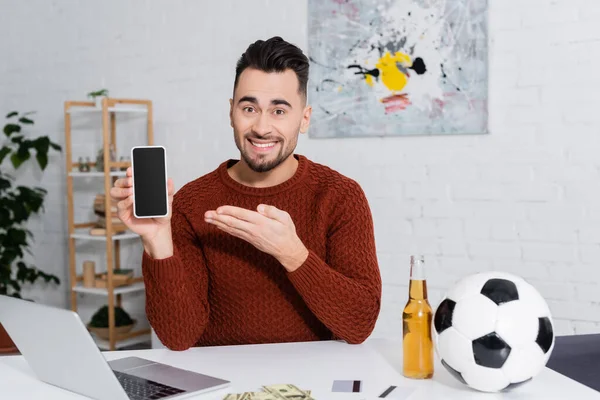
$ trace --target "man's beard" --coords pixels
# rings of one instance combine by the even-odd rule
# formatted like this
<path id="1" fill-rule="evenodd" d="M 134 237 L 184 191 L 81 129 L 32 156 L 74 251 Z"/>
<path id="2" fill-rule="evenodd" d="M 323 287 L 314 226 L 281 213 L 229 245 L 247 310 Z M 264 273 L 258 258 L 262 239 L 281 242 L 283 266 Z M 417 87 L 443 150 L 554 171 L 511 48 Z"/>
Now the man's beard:
<path id="1" fill-rule="evenodd" d="M 247 154 L 236 135 L 236 144 L 243 160 L 253 171 L 258 173 L 267 172 L 275 168 L 285 161 L 293 152 L 295 148 L 295 143 L 289 143 L 287 147 L 284 148 L 282 140 L 277 143 L 282 145 L 279 152 L 275 158 L 271 160 L 267 160 L 261 156 L 256 159 L 251 159 Z M 244 137 L 243 140 L 247 143 L 249 137 Z M 252 146 L 252 144 L 248 142 L 248 146 Z"/>

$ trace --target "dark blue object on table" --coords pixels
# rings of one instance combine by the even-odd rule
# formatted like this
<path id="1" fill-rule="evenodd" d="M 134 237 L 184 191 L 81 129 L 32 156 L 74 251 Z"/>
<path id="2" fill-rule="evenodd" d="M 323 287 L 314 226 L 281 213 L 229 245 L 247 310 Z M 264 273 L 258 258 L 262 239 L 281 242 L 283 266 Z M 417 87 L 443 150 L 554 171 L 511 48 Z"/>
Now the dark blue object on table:
<path id="1" fill-rule="evenodd" d="M 555 347 L 547 364 L 547 367 L 595 390 L 600 391 L 600 334 L 590 334 L 586 335 L 580 335 L 558 336 L 555 339 Z"/>

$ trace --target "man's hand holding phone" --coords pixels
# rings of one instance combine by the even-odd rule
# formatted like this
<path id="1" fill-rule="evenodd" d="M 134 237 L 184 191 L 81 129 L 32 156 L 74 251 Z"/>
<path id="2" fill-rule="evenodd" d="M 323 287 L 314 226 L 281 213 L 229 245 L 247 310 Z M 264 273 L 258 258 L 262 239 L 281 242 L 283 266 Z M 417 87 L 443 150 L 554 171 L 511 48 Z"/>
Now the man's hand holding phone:
<path id="1" fill-rule="evenodd" d="M 117 201 L 118 218 L 133 232 L 141 236 L 145 249 L 152 257 L 157 259 L 170 257 L 173 253 L 170 218 L 171 220 L 171 211 L 166 217 L 150 218 L 136 218 L 134 214 L 133 205 L 134 201 L 133 188 L 132 168 L 130 166 L 126 172 L 126 176 L 122 178 L 117 179 L 110 191 L 111 197 Z M 170 211 L 173 200 L 174 188 L 173 181 L 169 178 L 167 182 L 169 209 Z"/>

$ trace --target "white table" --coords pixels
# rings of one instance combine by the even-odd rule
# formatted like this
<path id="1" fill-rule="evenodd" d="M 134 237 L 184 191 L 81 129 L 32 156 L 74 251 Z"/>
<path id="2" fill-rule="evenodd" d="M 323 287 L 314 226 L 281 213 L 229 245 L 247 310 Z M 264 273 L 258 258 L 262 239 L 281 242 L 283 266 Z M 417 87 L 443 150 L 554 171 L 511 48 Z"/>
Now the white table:
<path id="1" fill-rule="evenodd" d="M 413 381 L 401 376 L 402 361 L 400 341 L 373 339 L 361 345 L 350 345 L 339 342 L 319 342 L 195 348 L 182 352 L 175 352 L 164 349 L 108 352 L 103 353 L 108 361 L 132 355 L 231 380 L 231 388 L 193 397 L 200 400 L 220 400 L 226 393 L 258 390 L 263 385 L 282 383 L 292 383 L 304 389 L 310 389 L 317 400 L 360 399 L 375 399 L 391 385 L 414 389 L 408 400 L 441 399 L 520 399 L 525 400 L 544 399 L 580 399 L 589 400 L 600 399 L 599 393 L 558 373 L 546 368 L 532 381 L 508 393 L 492 394 L 477 392 L 459 383 L 444 369 L 436 358 L 434 378 L 426 381 Z M 83 397 L 38 381 L 22 356 L 0 357 L 0 398 L 13 400 L 24 399 L 43 399 L 48 400 L 67 399 L 82 399 Z M 363 393 L 331 393 L 333 380 L 362 380 Z M 60 359 L 56 366 L 60 369 Z"/>

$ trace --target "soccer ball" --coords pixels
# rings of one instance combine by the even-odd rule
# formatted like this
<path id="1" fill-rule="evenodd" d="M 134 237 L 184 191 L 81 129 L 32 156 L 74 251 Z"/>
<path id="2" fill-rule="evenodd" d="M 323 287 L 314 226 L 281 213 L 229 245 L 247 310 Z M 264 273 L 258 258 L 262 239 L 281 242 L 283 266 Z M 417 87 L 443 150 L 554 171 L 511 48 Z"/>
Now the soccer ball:
<path id="1" fill-rule="evenodd" d="M 494 392 L 508 390 L 527 382 L 539 373 L 546 364 L 554 347 L 554 334 L 553 323 L 547 303 L 533 286 L 518 276 L 501 272 L 484 272 L 465 277 L 453 286 L 439 304 L 434 315 L 433 334 L 437 354 L 442 364 L 456 379 L 476 390 L 487 392 Z"/>

